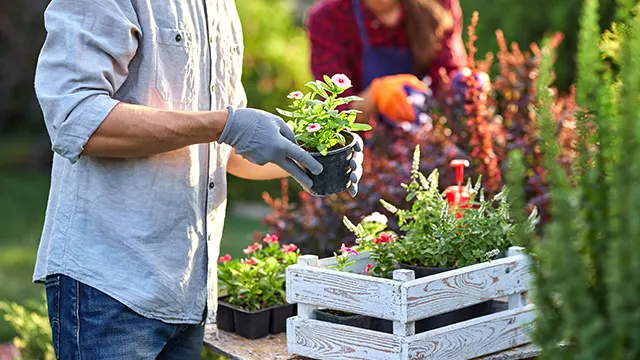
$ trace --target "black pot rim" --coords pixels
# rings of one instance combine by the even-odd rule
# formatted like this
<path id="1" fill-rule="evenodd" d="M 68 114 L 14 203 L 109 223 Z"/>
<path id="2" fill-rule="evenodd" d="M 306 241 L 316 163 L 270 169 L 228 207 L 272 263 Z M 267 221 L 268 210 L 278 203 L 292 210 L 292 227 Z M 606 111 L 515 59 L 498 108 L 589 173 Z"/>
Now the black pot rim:
<path id="1" fill-rule="evenodd" d="M 222 300 L 223 298 L 227 298 L 230 296 L 226 296 L 222 298 L 218 298 L 218 305 L 222 304 L 231 309 L 248 314 L 259 313 L 272 310 L 278 308 L 282 308 L 291 306 L 295 306 L 295 304 L 286 304 L 276 305 L 269 307 L 253 311 L 248 311 L 237 306 Z"/>
<path id="2" fill-rule="evenodd" d="M 326 155 L 323 155 L 319 152 L 307 152 L 314 157 L 324 157 L 334 155 L 342 152 L 347 151 L 355 146 L 356 140 L 359 135 L 347 130 L 346 130 L 341 133 L 350 135 L 352 137 L 352 141 L 347 145 L 341 148 L 329 151 Z"/>

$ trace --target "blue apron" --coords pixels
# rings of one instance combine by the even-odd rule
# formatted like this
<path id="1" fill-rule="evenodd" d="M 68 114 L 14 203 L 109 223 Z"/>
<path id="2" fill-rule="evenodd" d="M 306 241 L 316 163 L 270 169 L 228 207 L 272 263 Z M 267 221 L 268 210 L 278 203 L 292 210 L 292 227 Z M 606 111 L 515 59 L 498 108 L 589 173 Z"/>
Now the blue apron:
<path id="1" fill-rule="evenodd" d="M 366 30 L 365 23 L 361 7 L 360 0 L 353 0 L 353 8 L 356 21 L 358 26 L 363 49 L 362 69 L 363 81 L 363 89 L 366 89 L 374 79 L 386 76 L 405 74 L 415 74 L 415 67 L 413 55 L 409 49 L 403 49 L 395 47 L 373 47 L 370 45 Z M 397 126 L 396 123 L 380 115 L 378 122 L 391 127 Z"/>

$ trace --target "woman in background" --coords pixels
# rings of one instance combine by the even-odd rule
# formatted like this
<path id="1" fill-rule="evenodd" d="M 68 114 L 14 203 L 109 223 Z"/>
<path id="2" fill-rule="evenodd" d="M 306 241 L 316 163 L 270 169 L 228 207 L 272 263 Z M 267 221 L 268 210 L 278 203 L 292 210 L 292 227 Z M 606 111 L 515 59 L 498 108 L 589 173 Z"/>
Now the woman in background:
<path id="1" fill-rule="evenodd" d="M 440 78 L 438 69 L 443 68 L 449 73 L 466 65 L 466 54 L 462 40 L 462 11 L 458 0 L 321 0 L 308 11 L 306 23 L 311 45 L 311 69 L 316 78 L 321 79 L 323 75 L 346 74 L 352 81 L 353 86 L 346 95 L 358 95 L 365 100 L 352 103 L 354 108 L 363 112 L 361 121 L 367 121 L 377 113 L 381 120 L 393 123 L 416 121 L 416 113 L 407 98 L 411 91 L 425 94 L 431 90 L 437 91 Z M 431 80 L 422 81 L 427 75 Z"/>

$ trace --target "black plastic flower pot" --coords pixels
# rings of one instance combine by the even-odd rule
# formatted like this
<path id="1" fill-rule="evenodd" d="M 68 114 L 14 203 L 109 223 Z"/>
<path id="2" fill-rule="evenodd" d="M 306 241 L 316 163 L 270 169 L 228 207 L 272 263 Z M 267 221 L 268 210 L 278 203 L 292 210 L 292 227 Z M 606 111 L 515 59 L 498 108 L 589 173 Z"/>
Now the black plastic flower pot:
<path id="1" fill-rule="evenodd" d="M 371 318 L 367 316 L 354 314 L 347 314 L 331 310 L 326 310 L 314 310 L 316 320 L 328 322 L 336 324 L 351 326 L 366 329 L 370 329 Z"/>
<path id="2" fill-rule="evenodd" d="M 464 308 L 441 314 L 428 318 L 417 321 L 415 327 L 417 333 L 423 332 L 464 321 L 494 313 L 495 301 L 491 300 L 480 303 Z M 399 268 L 414 270 L 416 279 L 448 271 L 454 270 L 456 268 L 440 268 L 413 266 L 401 263 Z"/>
<path id="3" fill-rule="evenodd" d="M 271 318 L 269 332 L 272 334 L 278 334 L 286 332 L 286 323 L 288 318 L 297 315 L 297 304 L 286 304 L 286 305 L 271 307 Z"/>
<path id="4" fill-rule="evenodd" d="M 234 315 L 234 307 L 225 301 L 229 297 L 223 297 L 218 299 L 218 308 L 216 316 L 216 320 L 218 329 L 232 333 L 235 332 Z"/>
<path id="5" fill-rule="evenodd" d="M 347 189 L 351 173 L 350 162 L 354 154 L 353 150 L 356 144 L 356 139 L 352 133 L 348 132 L 342 133 L 345 137 L 348 145 L 339 149 L 330 151 L 324 156 L 318 152 L 311 152 L 310 154 L 323 165 L 323 171 L 316 176 L 307 170 L 307 173 L 313 181 L 313 185 L 310 190 L 311 194 L 317 196 L 327 196 L 345 191 Z"/>
<path id="6" fill-rule="evenodd" d="M 390 320 L 383 319 L 372 317 L 370 321 L 370 329 L 372 330 L 390 334 L 393 333 L 393 322 Z"/>
<path id="7" fill-rule="evenodd" d="M 235 332 L 242 337 L 249 339 L 257 339 L 269 335 L 269 332 L 272 312 L 270 308 L 258 310 L 259 311 L 247 311 L 234 306 L 234 318 Z"/>

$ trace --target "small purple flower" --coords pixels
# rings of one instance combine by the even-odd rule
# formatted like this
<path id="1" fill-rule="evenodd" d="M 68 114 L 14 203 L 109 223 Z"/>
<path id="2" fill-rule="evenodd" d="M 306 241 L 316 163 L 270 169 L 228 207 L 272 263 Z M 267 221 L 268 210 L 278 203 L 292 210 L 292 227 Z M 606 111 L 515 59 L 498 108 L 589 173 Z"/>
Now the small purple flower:
<path id="1" fill-rule="evenodd" d="M 343 254 L 346 253 L 352 254 L 357 256 L 358 254 L 359 253 L 355 250 L 349 247 L 345 246 L 344 242 L 341 246 L 340 250 Z"/>

